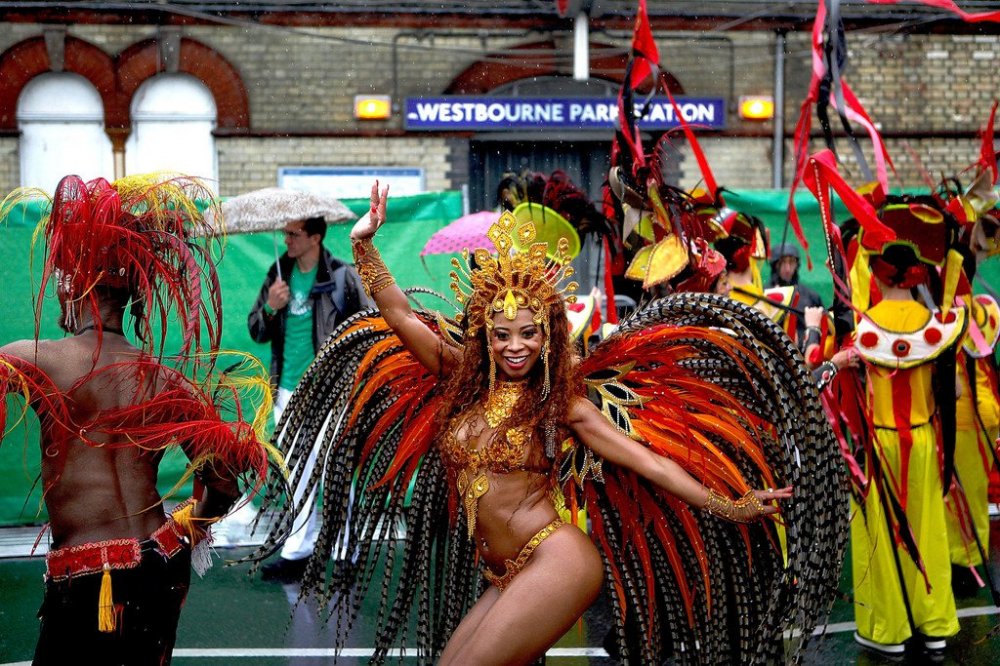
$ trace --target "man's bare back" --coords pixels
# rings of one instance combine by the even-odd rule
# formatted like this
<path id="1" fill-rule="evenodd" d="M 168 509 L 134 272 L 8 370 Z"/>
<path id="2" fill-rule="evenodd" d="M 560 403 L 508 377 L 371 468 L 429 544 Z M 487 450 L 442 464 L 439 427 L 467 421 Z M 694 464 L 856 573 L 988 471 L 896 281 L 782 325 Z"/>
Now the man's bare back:
<path id="1" fill-rule="evenodd" d="M 60 340 L 20 341 L 0 348 L 0 352 L 21 358 L 40 368 L 66 397 L 72 422 L 66 425 L 91 439 L 91 444 L 83 444 L 78 436 L 61 443 L 42 441 L 42 479 L 46 504 L 49 511 L 53 546 L 60 548 L 96 541 L 131 537 L 144 539 L 166 521 L 156 486 L 157 470 L 163 451 L 143 451 L 132 446 L 117 446 L 100 433 L 88 433 L 87 428 L 102 411 L 134 405 L 156 394 L 155 377 L 142 388 L 136 370 L 128 365 L 140 358 L 141 352 L 120 335 L 105 330 L 98 345 L 97 331 L 90 329 L 76 336 Z M 93 446 L 103 438 L 108 447 Z"/>

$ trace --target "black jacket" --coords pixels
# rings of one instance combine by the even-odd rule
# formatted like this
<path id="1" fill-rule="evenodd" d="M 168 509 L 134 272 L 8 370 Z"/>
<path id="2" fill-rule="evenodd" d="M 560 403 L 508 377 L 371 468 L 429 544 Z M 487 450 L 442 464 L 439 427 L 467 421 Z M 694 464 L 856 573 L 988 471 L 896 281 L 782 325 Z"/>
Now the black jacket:
<path id="1" fill-rule="evenodd" d="M 313 352 L 316 353 L 333 330 L 347 318 L 359 311 L 374 306 L 364 291 L 357 273 L 352 266 L 337 259 L 323 247 L 318 265 L 315 282 L 310 293 L 313 307 Z M 251 338 L 258 343 L 271 342 L 271 385 L 277 387 L 283 366 L 284 336 L 287 315 L 287 306 L 270 316 L 264 309 L 269 289 L 277 278 L 277 265 L 280 261 L 282 278 L 287 282 L 296 262 L 285 253 L 270 268 L 256 300 L 248 316 L 248 328 Z"/>

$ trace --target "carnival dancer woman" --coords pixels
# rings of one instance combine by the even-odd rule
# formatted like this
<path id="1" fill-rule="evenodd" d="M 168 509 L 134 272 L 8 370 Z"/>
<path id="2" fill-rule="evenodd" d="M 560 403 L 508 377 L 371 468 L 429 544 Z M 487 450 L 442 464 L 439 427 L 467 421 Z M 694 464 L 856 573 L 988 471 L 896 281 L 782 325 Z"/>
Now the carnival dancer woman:
<path id="1" fill-rule="evenodd" d="M 304 377 L 276 431 L 286 450 L 292 484 L 303 476 L 304 451 L 318 445 L 323 462 L 307 481 L 327 488 L 318 547 L 303 576 L 302 595 L 313 596 L 347 628 L 357 615 L 369 580 L 384 577 L 377 611 L 374 662 L 381 663 L 393 642 L 405 640 L 410 617 L 416 610 L 417 658 L 447 664 L 529 664 L 561 637 L 595 599 L 604 580 L 612 597 L 615 642 L 623 660 L 656 664 L 674 655 L 682 661 L 780 661 L 787 657 L 781 631 L 792 626 L 810 628 L 826 611 L 847 527 L 840 514 L 797 499 L 782 506 L 790 537 L 788 565 L 782 559 L 771 517 L 799 485 L 829 506 L 847 503 L 834 447 L 799 355 L 778 327 L 756 311 L 719 296 L 703 294 L 664 299 L 632 318 L 581 362 L 572 351 L 564 303 L 573 297 L 565 249 L 534 242 L 534 226 L 505 213 L 488 233 L 498 253 L 476 250 L 474 269 L 456 259 L 451 286 L 464 311 L 455 320 L 411 309 L 371 241 L 386 218 L 387 192 L 373 188 L 371 213 L 352 230 L 356 266 L 379 312 L 359 314 L 336 331 Z M 285 506 L 261 549 L 266 550 L 288 530 L 295 507 Z M 586 506 L 590 537 L 560 516 Z M 328 568 L 329 553 L 346 534 L 352 556 Z M 263 500 L 265 509 L 281 500 L 277 487 Z M 393 538 L 405 524 L 400 553 Z M 356 487 L 355 504 L 347 511 L 351 486 Z M 821 553 L 826 565 L 805 562 Z"/>
<path id="2" fill-rule="evenodd" d="M 355 224 L 351 237 L 361 278 L 386 321 L 407 347 L 431 373 L 446 379 L 444 393 L 450 405 L 439 416 L 441 454 L 464 504 L 469 538 L 474 538 L 490 586 L 461 622 L 441 655 L 440 664 L 518 664 L 531 662 L 557 641 L 594 601 L 601 587 L 603 568 L 597 548 L 582 531 L 563 522 L 551 502 L 552 464 L 544 453 L 544 438 L 555 428 L 558 442 L 568 433 L 609 462 L 632 469 L 684 502 L 731 520 L 749 522 L 778 511 L 775 506 L 762 503 L 791 497 L 791 488 L 749 491 L 735 502 L 705 487 L 671 460 L 661 457 L 616 430 L 585 395 L 577 381 L 563 294 L 553 284 L 569 271 L 560 266 L 547 274 L 544 250 L 533 257 L 505 258 L 504 238 L 496 237 L 499 259 L 469 274 L 473 292 L 466 303 L 465 348 L 444 347 L 440 337 L 414 315 L 405 296 L 380 261 L 370 239 L 384 222 L 388 188 L 379 193 L 373 188 L 371 214 Z M 483 384 L 483 367 L 487 368 L 488 383 Z"/>

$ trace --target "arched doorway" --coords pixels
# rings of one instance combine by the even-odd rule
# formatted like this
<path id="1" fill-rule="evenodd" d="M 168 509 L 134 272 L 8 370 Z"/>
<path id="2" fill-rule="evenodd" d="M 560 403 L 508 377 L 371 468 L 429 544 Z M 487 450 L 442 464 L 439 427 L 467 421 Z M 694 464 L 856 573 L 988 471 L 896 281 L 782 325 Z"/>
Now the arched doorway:
<path id="1" fill-rule="evenodd" d="M 132 129 L 126 144 L 126 172 L 130 174 L 158 171 L 170 171 L 203 178 L 212 190 L 217 190 L 217 160 L 213 132 L 216 126 L 216 105 L 212 95 L 206 85 L 191 75 L 177 73 L 158 75 L 145 81 L 134 94 L 131 107 Z"/>
<path id="2" fill-rule="evenodd" d="M 67 174 L 75 174 L 87 180 L 98 177 L 112 179 L 114 174 L 112 144 L 105 130 L 103 102 L 98 92 L 90 82 L 80 75 L 66 72 L 56 73 L 39 74 L 26 84 L 18 98 L 16 117 L 20 133 L 20 184 L 25 187 L 37 187 L 52 193 L 60 179 Z"/>

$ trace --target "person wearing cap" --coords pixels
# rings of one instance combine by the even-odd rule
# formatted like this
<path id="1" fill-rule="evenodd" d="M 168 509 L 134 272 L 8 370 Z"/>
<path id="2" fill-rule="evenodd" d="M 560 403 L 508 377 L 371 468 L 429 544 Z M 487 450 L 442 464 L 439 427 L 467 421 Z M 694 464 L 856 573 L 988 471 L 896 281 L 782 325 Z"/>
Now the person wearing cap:
<path id="1" fill-rule="evenodd" d="M 322 345 L 333 330 L 353 314 L 373 306 L 362 287 L 356 271 L 351 265 L 336 258 L 322 244 L 328 227 L 321 216 L 287 223 L 282 231 L 287 251 L 271 266 L 248 317 L 249 334 L 256 343 L 271 343 L 271 387 L 275 391 L 274 420 L 277 424 L 296 386 Z M 284 582 L 298 580 L 314 547 L 319 528 L 317 513 L 314 507 L 298 516 L 277 560 L 262 567 L 262 578 Z M 296 501 L 302 488 L 296 488 Z M 311 473 L 311 466 L 303 478 Z"/>
<path id="2" fill-rule="evenodd" d="M 795 292 L 797 308 L 803 311 L 810 307 L 823 307 L 822 299 L 816 291 L 808 286 L 800 283 L 799 271 L 801 262 L 799 248 L 791 243 L 782 243 L 772 248 L 770 260 L 771 274 L 767 287 L 774 288 L 793 287 Z M 806 325 L 804 317 L 797 317 L 798 340 L 803 340 Z"/>

